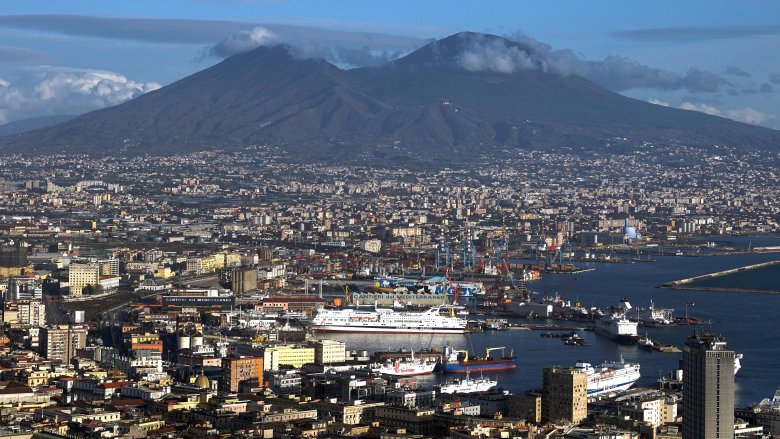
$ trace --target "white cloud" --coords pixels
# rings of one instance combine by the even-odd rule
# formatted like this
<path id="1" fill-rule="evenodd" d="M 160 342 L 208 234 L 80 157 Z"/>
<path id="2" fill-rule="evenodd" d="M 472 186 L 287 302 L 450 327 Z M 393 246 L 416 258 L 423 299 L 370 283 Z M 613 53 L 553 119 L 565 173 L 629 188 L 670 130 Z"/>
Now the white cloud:
<path id="1" fill-rule="evenodd" d="M 702 103 L 695 103 L 688 101 L 684 101 L 678 106 L 682 109 L 703 112 L 711 115 L 722 116 L 737 121 L 755 125 L 772 126 L 774 122 L 778 119 L 775 115 L 764 113 L 758 110 L 751 108 L 746 108 L 734 110 L 730 110 L 722 111 L 710 105 Z M 648 102 L 657 103 L 652 101 L 663 102 L 652 99 Z"/>
<path id="2" fill-rule="evenodd" d="M 462 67 L 470 71 L 490 71 L 508 74 L 517 71 L 530 70 L 539 68 L 536 61 L 532 58 L 530 54 L 515 46 L 509 46 L 502 40 L 485 40 L 478 38 L 474 38 L 467 49 L 462 52 L 459 57 L 459 62 Z"/>
<path id="3" fill-rule="evenodd" d="M 737 110 L 731 110 L 726 112 L 726 116 L 734 120 L 756 125 L 763 125 L 777 117 L 771 114 L 767 114 L 751 108 L 744 108 Z"/>
<path id="4" fill-rule="evenodd" d="M 234 33 L 213 46 L 209 51 L 209 55 L 220 57 L 226 57 L 234 54 L 246 52 L 261 46 L 276 42 L 277 38 L 271 31 L 266 28 L 260 26 L 256 26 L 250 30 L 244 30 Z"/>
<path id="5" fill-rule="evenodd" d="M 159 89 L 160 85 L 154 82 L 136 82 L 120 74 L 108 71 L 75 69 L 63 67 L 40 66 L 23 70 L 19 78 L 11 81 L 0 79 L 0 118 L 16 120 L 46 115 L 77 114 L 119 104 L 147 92 Z"/>
<path id="6" fill-rule="evenodd" d="M 714 107 L 703 103 L 693 103 L 688 101 L 684 101 L 680 104 L 679 108 L 686 110 L 698 111 L 712 115 L 721 115 L 721 111 Z"/>
<path id="7" fill-rule="evenodd" d="M 648 102 L 652 104 L 658 105 L 666 107 L 669 107 L 670 105 L 669 103 L 655 98 L 652 98 L 647 101 Z"/>

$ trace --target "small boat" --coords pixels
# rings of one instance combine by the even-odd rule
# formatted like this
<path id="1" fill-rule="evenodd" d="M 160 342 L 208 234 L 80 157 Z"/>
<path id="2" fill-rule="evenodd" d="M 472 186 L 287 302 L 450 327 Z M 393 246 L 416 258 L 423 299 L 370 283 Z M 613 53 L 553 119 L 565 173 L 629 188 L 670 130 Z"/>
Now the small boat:
<path id="1" fill-rule="evenodd" d="M 572 332 L 561 337 L 565 345 L 572 346 L 587 346 L 587 341 L 578 334 L 576 332 Z"/>
<path id="2" fill-rule="evenodd" d="M 402 360 L 398 359 L 391 362 L 388 362 L 372 370 L 375 372 L 383 375 L 396 376 L 415 376 L 432 374 L 437 364 L 436 362 L 421 358 L 414 358 L 414 352 L 412 352 L 411 358 Z"/>
<path id="3" fill-rule="evenodd" d="M 468 370 L 465 379 L 461 379 L 455 378 L 439 385 L 437 387 L 440 393 L 447 394 L 465 394 L 485 392 L 495 389 L 497 385 L 497 380 L 493 380 L 488 378 L 482 377 L 474 379 L 470 378 Z"/>
<path id="4" fill-rule="evenodd" d="M 645 333 L 645 336 L 639 338 L 637 342 L 638 347 L 645 350 L 652 350 L 655 348 L 655 344 Z"/>

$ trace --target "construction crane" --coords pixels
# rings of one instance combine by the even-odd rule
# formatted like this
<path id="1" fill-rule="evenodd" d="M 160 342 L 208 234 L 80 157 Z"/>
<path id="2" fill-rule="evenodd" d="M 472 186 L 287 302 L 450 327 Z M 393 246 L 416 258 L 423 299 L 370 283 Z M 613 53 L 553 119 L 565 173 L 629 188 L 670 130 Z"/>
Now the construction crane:
<path id="1" fill-rule="evenodd" d="M 344 300 L 345 305 L 350 304 L 351 304 L 351 296 L 349 293 L 349 286 L 347 285 L 344 286 L 345 291 Z"/>
<path id="2" fill-rule="evenodd" d="M 557 251 L 557 259 L 559 260 L 559 264 L 563 266 L 564 254 L 565 249 L 568 249 L 568 258 L 571 263 L 571 259 L 572 247 L 567 238 L 558 248 Z"/>
<path id="3" fill-rule="evenodd" d="M 542 256 L 542 251 L 547 251 L 546 236 L 542 233 L 539 238 L 535 246 L 535 255 L 536 265 L 539 265 L 541 254 Z"/>
<path id="4" fill-rule="evenodd" d="M 454 349 L 452 349 L 452 352 L 458 354 L 464 354 L 462 362 L 467 362 L 469 359 L 468 350 Z"/>
<path id="5" fill-rule="evenodd" d="M 491 355 L 490 355 L 492 351 L 500 350 L 501 351 L 501 355 L 502 359 L 505 355 L 504 356 L 505 351 L 505 347 L 501 346 L 502 347 L 497 347 L 487 348 L 486 350 L 486 354 L 484 358 L 486 360 L 487 360 L 491 359 Z"/>

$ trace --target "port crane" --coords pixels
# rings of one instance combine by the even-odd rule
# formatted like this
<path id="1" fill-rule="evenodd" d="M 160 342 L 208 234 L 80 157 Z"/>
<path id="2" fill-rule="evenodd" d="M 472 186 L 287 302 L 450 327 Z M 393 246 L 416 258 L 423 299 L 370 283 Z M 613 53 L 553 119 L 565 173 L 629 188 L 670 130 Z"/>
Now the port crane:
<path id="1" fill-rule="evenodd" d="M 571 262 L 571 255 L 573 251 L 571 244 L 568 239 L 565 239 L 562 244 L 558 247 L 556 251 L 556 255 L 560 265 L 563 265 L 564 259 L 564 253 L 567 249 L 569 251 L 565 253 L 568 255 L 569 262 Z"/>
<path id="2" fill-rule="evenodd" d="M 498 350 L 502 351 L 501 352 L 501 358 L 505 358 L 505 347 L 501 346 L 502 347 L 498 347 L 486 348 L 486 354 L 483 360 L 487 360 L 491 359 L 491 352 Z M 510 356 L 513 356 L 513 350 L 510 354 Z"/>

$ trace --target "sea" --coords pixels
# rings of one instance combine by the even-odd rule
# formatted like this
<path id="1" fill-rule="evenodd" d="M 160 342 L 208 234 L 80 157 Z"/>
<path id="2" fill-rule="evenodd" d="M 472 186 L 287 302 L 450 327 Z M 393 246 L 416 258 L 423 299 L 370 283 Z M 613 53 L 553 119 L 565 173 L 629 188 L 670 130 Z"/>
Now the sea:
<path id="1" fill-rule="evenodd" d="M 674 316 L 684 316 L 687 302 L 689 316 L 712 322 L 702 328 L 723 336 L 730 348 L 744 355 L 741 369 L 735 379 L 737 405 L 749 405 L 771 396 L 780 385 L 780 326 L 777 319 L 780 314 L 780 295 L 755 293 L 684 291 L 657 288 L 663 283 L 733 268 L 780 259 L 780 253 L 746 253 L 714 256 L 656 256 L 654 262 L 618 263 L 577 263 L 581 267 L 595 270 L 576 274 L 548 274 L 527 286 L 537 301 L 546 295 L 561 294 L 576 280 L 566 293 L 565 300 L 578 301 L 585 307 L 619 305 L 621 299 L 627 299 L 633 306 L 648 307 L 652 301 L 656 307 L 674 309 Z M 486 348 L 502 346 L 517 357 L 517 369 L 484 373 L 497 379 L 500 388 L 514 393 L 541 388 L 543 367 L 556 365 L 572 365 L 581 360 L 596 365 L 605 361 L 622 359 L 641 364 L 642 377 L 636 384 L 640 386 L 654 386 L 658 378 L 677 366 L 682 357 L 682 353 L 663 353 L 622 345 L 589 331 L 579 332 L 588 341 L 588 346 L 565 346 L 560 339 L 540 337 L 541 331 L 507 330 L 453 335 L 321 334 L 322 338 L 338 339 L 346 343 L 348 349 L 363 349 L 373 351 L 405 349 L 414 350 L 441 348 L 447 345 L 483 356 Z M 682 346 L 686 337 L 694 333 L 695 326 L 676 326 L 665 328 L 639 328 L 640 334 L 662 343 Z M 780 235 L 765 235 L 757 237 L 721 237 L 711 241 L 737 248 L 780 245 Z M 763 286 L 780 284 L 780 278 L 768 279 L 757 269 L 752 278 Z M 446 377 L 435 375 L 418 378 L 418 385 L 433 385 Z M 512 323 L 527 323 L 532 321 L 521 318 L 509 318 Z M 533 323 L 564 323 L 559 321 L 535 319 Z M 745 278 L 742 287 L 750 289 L 751 278 Z"/>

